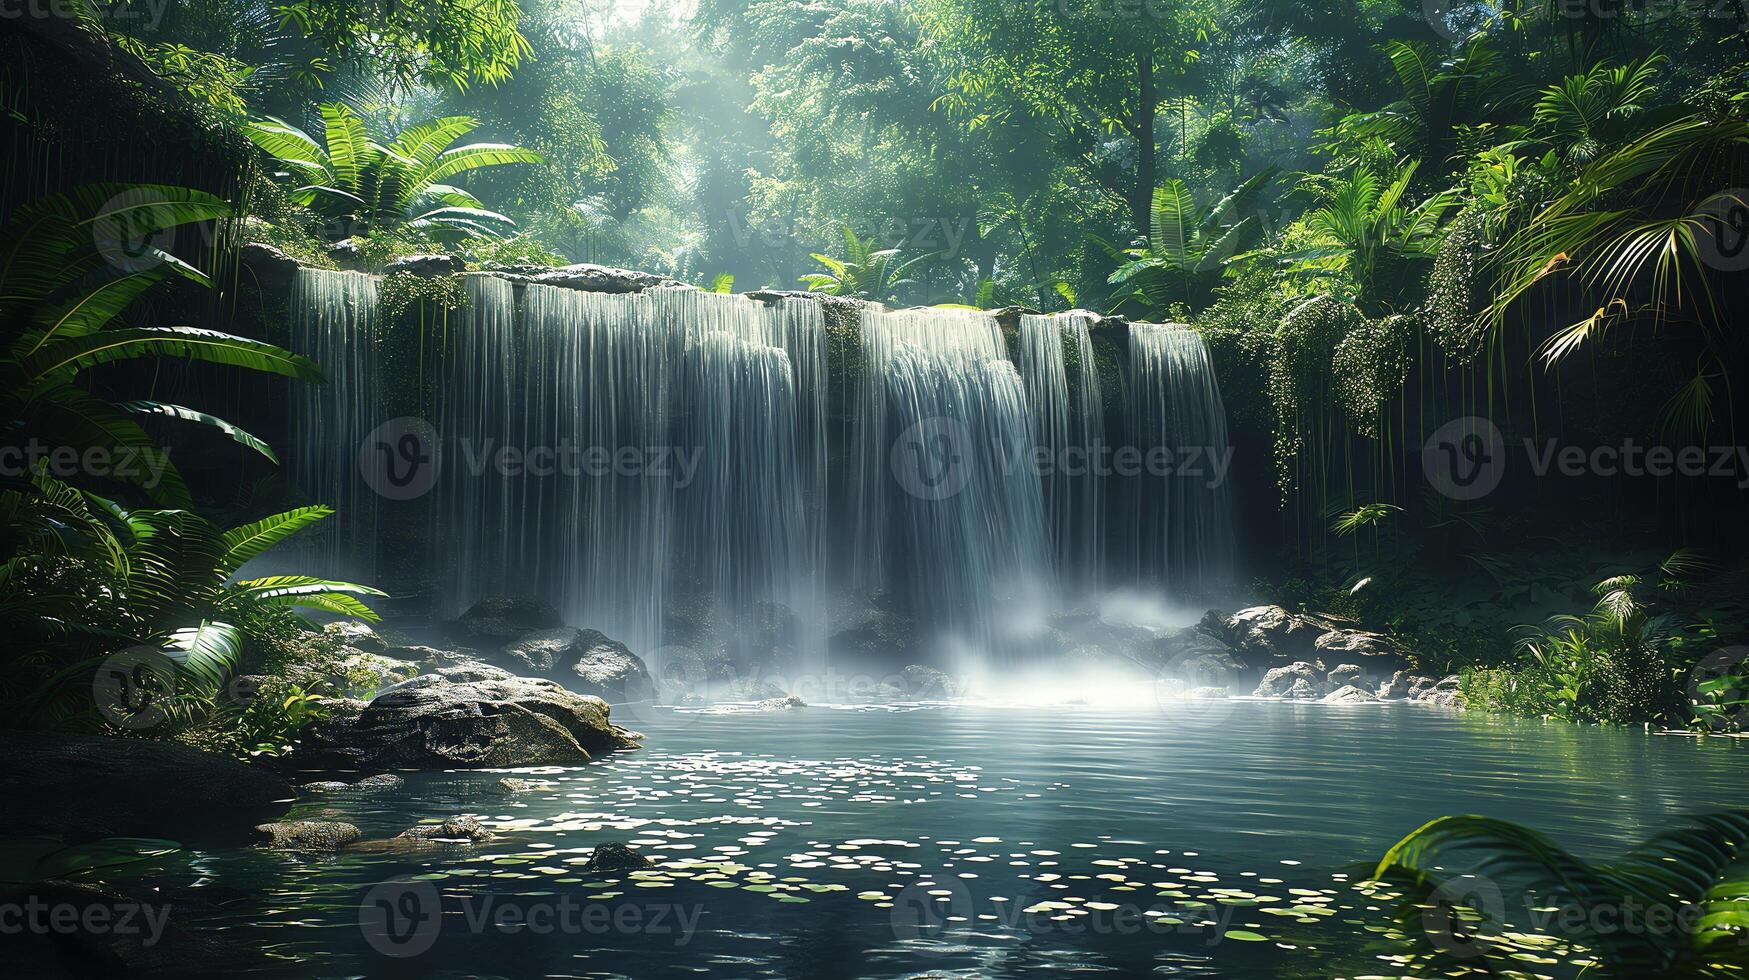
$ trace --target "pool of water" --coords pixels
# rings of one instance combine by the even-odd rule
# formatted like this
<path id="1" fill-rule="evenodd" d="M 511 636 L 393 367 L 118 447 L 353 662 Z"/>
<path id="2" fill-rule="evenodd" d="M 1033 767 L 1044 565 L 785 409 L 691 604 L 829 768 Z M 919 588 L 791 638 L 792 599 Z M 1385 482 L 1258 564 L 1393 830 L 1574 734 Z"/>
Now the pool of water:
<path id="1" fill-rule="evenodd" d="M 1607 855 L 1663 827 L 1673 814 L 1749 804 L 1749 758 L 1741 743 L 1508 720 L 1414 705 L 1323 706 L 1236 701 L 1121 712 L 1088 707 L 935 705 L 901 709 L 811 707 L 783 712 L 715 713 L 646 709 L 627 721 L 646 732 L 646 747 L 575 768 L 517 772 L 551 787 L 510 797 L 493 792 L 502 772 L 408 773 L 404 789 L 376 796 L 310 798 L 293 816 L 355 822 L 372 840 L 457 813 L 477 814 L 499 837 L 476 845 L 318 856 L 249 851 L 185 851 L 169 858 L 168 875 L 217 897 L 183 925 L 224 928 L 301 976 L 436 976 L 1031 977 L 1043 970 L 1154 976 L 1394 976 L 1385 904 L 1355 890 L 1355 867 L 1428 819 L 1453 812 L 1499 815 L 1535 826 L 1585 855 Z M 596 843 L 623 840 L 660 863 L 661 872 L 599 877 L 579 870 Z"/>

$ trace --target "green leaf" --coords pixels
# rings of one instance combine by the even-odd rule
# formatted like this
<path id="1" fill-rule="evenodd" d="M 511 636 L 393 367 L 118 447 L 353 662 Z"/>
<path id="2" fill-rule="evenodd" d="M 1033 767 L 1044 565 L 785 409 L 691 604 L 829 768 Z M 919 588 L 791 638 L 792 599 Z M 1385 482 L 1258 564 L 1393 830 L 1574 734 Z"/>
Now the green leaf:
<path id="1" fill-rule="evenodd" d="M 117 404 L 119 409 L 140 414 L 155 414 L 197 423 L 215 428 L 235 442 L 254 450 L 276 464 L 280 462 L 269 445 L 241 428 L 215 416 L 182 406 L 149 400 L 136 400 Z"/>
<path id="2" fill-rule="evenodd" d="M 251 560 L 298 531 L 332 515 L 335 510 L 325 505 L 311 505 L 276 514 L 226 531 L 220 539 L 223 550 L 219 567 L 220 575 L 229 575 Z"/>

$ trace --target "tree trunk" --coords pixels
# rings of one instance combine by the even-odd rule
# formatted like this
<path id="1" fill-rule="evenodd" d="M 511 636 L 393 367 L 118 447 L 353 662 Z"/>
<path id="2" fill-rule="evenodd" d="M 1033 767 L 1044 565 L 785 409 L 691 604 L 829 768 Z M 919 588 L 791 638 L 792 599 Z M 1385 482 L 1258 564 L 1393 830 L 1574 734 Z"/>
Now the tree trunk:
<path id="1" fill-rule="evenodd" d="M 1145 49 L 1138 56 L 1138 97 L 1132 134 L 1137 141 L 1139 152 L 1135 186 L 1132 190 L 1131 203 L 1134 223 L 1139 234 L 1145 238 L 1149 233 L 1152 192 L 1157 180 L 1157 160 L 1154 136 L 1156 104 L 1153 52 Z"/>

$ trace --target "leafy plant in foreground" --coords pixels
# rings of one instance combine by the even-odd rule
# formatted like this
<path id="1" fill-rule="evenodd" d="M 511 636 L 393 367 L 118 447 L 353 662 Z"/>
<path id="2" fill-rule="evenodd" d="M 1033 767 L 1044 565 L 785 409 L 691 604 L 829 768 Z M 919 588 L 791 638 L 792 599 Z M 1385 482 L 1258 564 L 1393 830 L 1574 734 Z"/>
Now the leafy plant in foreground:
<path id="1" fill-rule="evenodd" d="M 1371 878 L 1401 893 L 1395 916 L 1416 948 L 1417 967 L 1491 974 L 1524 970 L 1526 948 L 1512 937 L 1505 917 L 1507 896 L 1522 898 L 1525 915 L 1544 909 L 1562 937 L 1583 947 L 1595 961 L 1596 974 L 1623 979 L 1738 977 L 1749 964 L 1749 877 L 1741 866 L 1745 848 L 1749 846 L 1749 812 L 1723 812 L 1692 817 L 1638 845 L 1617 861 L 1592 864 L 1527 827 L 1486 816 L 1448 816 L 1429 822 L 1391 847 L 1371 873 Z"/>
<path id="2" fill-rule="evenodd" d="M 142 487 L 157 503 L 186 507 L 191 498 L 177 468 L 135 418 L 153 416 L 209 426 L 273 460 L 270 447 L 236 426 L 190 407 L 144 399 L 112 403 L 94 394 L 86 380 L 92 370 L 107 365 L 153 358 L 203 361 L 309 381 L 323 380 L 315 362 L 261 341 L 185 326 L 123 326 L 113 322 L 151 287 L 175 276 L 210 286 L 209 278 L 162 247 L 163 240 L 181 226 L 224 220 L 232 216 L 232 205 L 203 192 L 172 186 L 93 184 L 22 207 L 0 232 L 0 315 L 11 328 L 0 356 L 0 426 L 10 442 L 109 454 L 112 477 Z M 123 456 L 138 465 L 118 465 Z"/>

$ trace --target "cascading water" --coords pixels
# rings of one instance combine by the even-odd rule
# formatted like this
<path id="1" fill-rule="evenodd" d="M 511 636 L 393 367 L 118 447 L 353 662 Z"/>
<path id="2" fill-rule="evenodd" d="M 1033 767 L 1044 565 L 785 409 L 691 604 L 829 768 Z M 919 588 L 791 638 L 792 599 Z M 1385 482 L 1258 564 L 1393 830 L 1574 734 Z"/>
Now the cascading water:
<path id="1" fill-rule="evenodd" d="M 676 290 L 603 295 L 536 285 L 525 286 L 519 314 L 513 285 L 497 278 L 472 276 L 467 319 L 445 344 L 445 385 L 439 414 L 445 461 L 433 538 L 452 610 L 490 591 L 544 595 L 571 621 L 597 628 L 660 660 L 666 606 L 675 594 L 706 597 L 732 630 L 755 618 L 768 624 L 788 609 L 796 625 L 788 641 L 810 654 L 823 648 L 812 570 L 819 561 L 825 460 L 823 324 L 816 304 L 787 300 L 768 305 L 745 297 Z"/>
<path id="2" fill-rule="evenodd" d="M 289 415 L 293 443 L 303 450 L 289 454 L 289 479 L 308 499 L 334 507 L 337 513 L 305 533 L 298 543 L 328 574 L 356 581 L 371 581 L 377 576 L 376 532 L 379 497 L 365 481 L 358 450 L 366 435 L 382 422 L 377 380 L 377 279 L 366 274 L 302 268 L 293 282 L 290 348 L 318 362 L 329 380 L 325 385 L 293 385 Z"/>
<path id="3" fill-rule="evenodd" d="M 1084 311 L 1044 315 L 1022 315 L 1019 322 L 1020 364 L 1032 413 L 1035 444 L 1047 462 L 1040 480 L 1059 580 L 1065 585 L 1089 591 L 1099 586 L 1105 567 L 1105 484 L 1103 462 L 1094 456 L 1105 449 L 1103 397 L 1089 331 L 1097 316 Z"/>
<path id="4" fill-rule="evenodd" d="M 998 322 L 988 314 L 954 311 L 870 311 L 862 313 L 863 375 L 854 455 L 856 499 L 855 568 L 862 587 L 900 591 L 916 620 L 971 655 L 1001 655 L 1015 648 L 1014 627 L 1025 627 L 1025 613 L 1040 610 L 1040 593 L 1049 584 L 1053 567 L 1040 484 L 1031 465 L 1034 443 L 1025 385 L 1007 355 Z"/>
<path id="5" fill-rule="evenodd" d="M 1131 324 L 1122 412 L 1107 418 L 1087 312 L 1021 317 L 1013 362 L 997 318 L 973 311 L 863 309 L 838 463 L 829 463 L 827 333 L 820 303 L 659 288 L 631 294 L 588 293 L 477 274 L 466 277 L 467 308 L 441 322 L 431 417 L 442 463 L 431 502 L 430 568 L 448 616 L 493 592 L 545 596 L 572 622 L 621 638 L 661 670 L 663 644 L 709 643 L 748 664 L 780 645 L 800 655 L 794 666 L 816 671 L 825 652 L 824 569 L 842 564 L 857 595 L 884 592 L 949 659 L 1008 659 L 1026 650 L 1062 585 L 1078 593 L 1135 582 L 1190 592 L 1230 576 L 1234 542 L 1223 476 L 1229 453 L 1225 419 L 1206 348 L 1197 333 L 1171 325 Z M 355 273 L 303 271 L 294 295 L 294 347 L 324 364 L 334 383 L 297 392 L 294 476 L 312 498 L 336 502 L 342 514 L 323 541 L 326 572 L 373 579 L 379 505 L 357 457 L 364 436 L 381 423 L 375 280 Z M 1172 461 L 1169 473 L 1113 474 L 1112 452 Z M 827 528 L 828 477 L 840 481 L 841 528 Z M 1106 424 L 1115 424 L 1122 447 L 1106 447 Z M 826 541 L 839 544 L 847 563 L 826 554 Z"/>
<path id="6" fill-rule="evenodd" d="M 1225 413 L 1206 344 L 1200 334 L 1182 325 L 1131 323 L 1130 328 L 1127 414 L 1134 443 L 1149 471 L 1128 495 L 1130 573 L 1139 581 L 1164 583 L 1180 591 L 1214 586 L 1232 579 L 1235 549 L 1230 496 L 1224 480 L 1231 457 Z"/>

